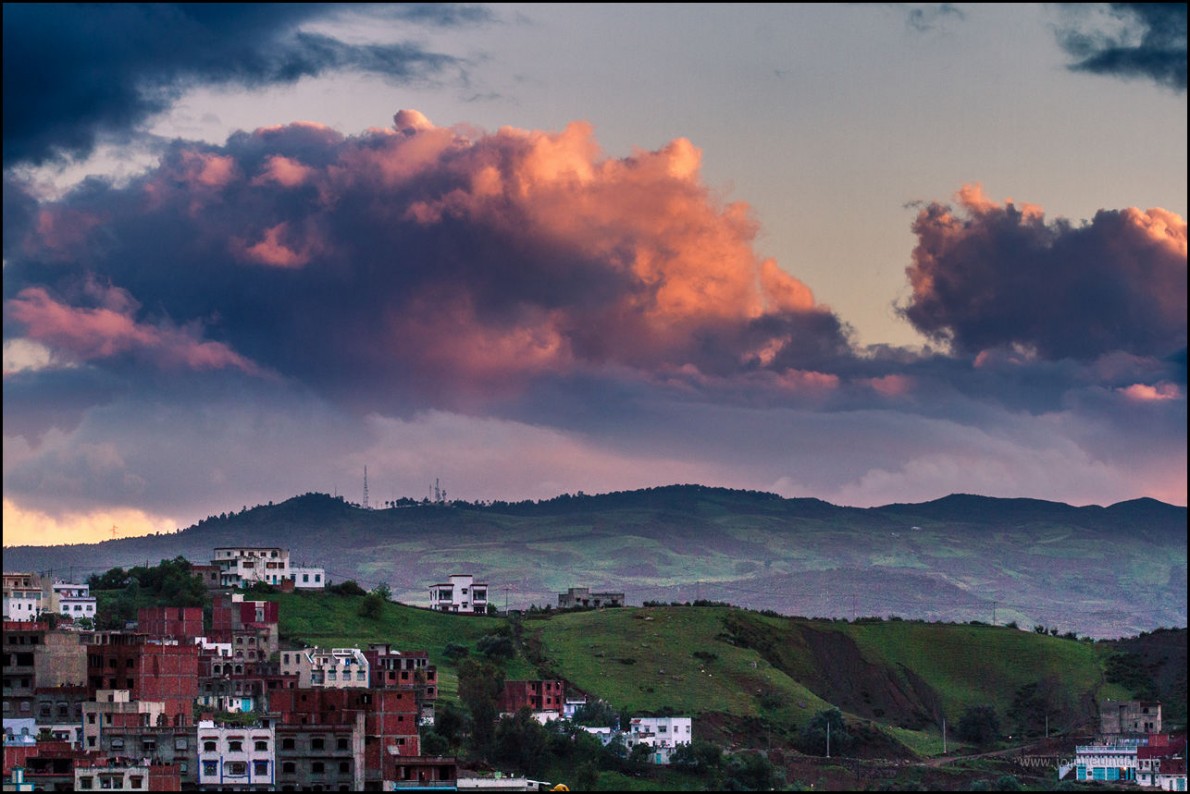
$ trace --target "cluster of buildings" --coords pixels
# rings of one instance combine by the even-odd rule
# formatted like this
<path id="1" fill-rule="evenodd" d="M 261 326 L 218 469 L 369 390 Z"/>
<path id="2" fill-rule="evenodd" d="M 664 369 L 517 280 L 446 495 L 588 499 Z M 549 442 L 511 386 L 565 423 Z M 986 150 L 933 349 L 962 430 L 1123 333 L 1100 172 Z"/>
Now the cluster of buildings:
<path id="1" fill-rule="evenodd" d="M 280 648 L 278 604 L 231 592 L 214 592 L 212 616 L 205 630 L 202 608 L 152 607 L 139 609 L 136 626 L 120 631 L 94 630 L 65 620 L 55 627 L 43 619 L 46 609 L 14 611 L 21 619 L 8 619 L 9 577 L 6 573 L 3 638 L 4 783 L 26 790 L 270 790 L 394 790 L 398 788 L 454 788 L 458 784 L 456 759 L 421 755 L 419 727 L 433 720 L 438 675 L 425 650 L 404 651 L 386 643 L 359 648 Z M 239 587 L 259 581 L 279 585 L 325 587 L 323 570 L 291 566 L 286 550 L 267 548 L 216 549 L 216 583 Z M 11 575 L 13 592 L 43 592 L 35 575 Z M 196 565 L 204 581 L 213 572 Z M 75 595 L 62 588 L 63 599 Z"/>
<path id="2" fill-rule="evenodd" d="M 1075 756 L 1059 766 L 1058 777 L 1083 782 L 1133 783 L 1142 787 L 1185 792 L 1187 788 L 1187 737 L 1183 734 L 1162 733 L 1162 705 L 1152 701 L 1106 701 L 1100 704 L 1100 730 L 1092 744 L 1075 746 Z"/>
<path id="3" fill-rule="evenodd" d="M 96 599 L 90 595 L 89 585 L 72 583 L 32 573 L 3 573 L 3 621 L 28 622 L 38 620 L 44 613 L 51 613 L 75 619 L 94 619 L 96 612 Z"/>
<path id="4" fill-rule="evenodd" d="M 239 588 L 246 589 L 261 583 L 285 590 L 298 589 L 324 589 L 326 585 L 326 576 L 324 568 L 292 564 L 289 549 L 277 547 L 216 547 L 210 565 L 192 565 L 191 569 L 211 589 Z"/>

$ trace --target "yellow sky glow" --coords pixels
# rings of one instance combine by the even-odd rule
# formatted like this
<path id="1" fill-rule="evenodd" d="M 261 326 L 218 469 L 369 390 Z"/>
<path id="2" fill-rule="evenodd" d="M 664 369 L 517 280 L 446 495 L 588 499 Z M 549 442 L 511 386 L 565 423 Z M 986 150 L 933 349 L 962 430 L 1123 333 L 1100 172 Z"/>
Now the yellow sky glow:
<path id="1" fill-rule="evenodd" d="M 116 537 L 125 538 L 161 532 L 173 532 L 178 526 L 176 520 L 170 517 L 154 515 L 134 508 L 118 508 L 87 513 L 69 513 L 56 517 L 39 511 L 22 508 L 6 497 L 3 501 L 3 546 L 32 545 L 50 545 L 91 543 L 112 539 L 112 526 L 118 527 Z"/>

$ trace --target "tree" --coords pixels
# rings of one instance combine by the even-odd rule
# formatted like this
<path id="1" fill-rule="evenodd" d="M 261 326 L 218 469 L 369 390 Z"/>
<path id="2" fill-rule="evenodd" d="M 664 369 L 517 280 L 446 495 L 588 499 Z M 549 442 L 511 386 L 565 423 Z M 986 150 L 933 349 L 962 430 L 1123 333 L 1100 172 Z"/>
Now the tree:
<path id="1" fill-rule="evenodd" d="M 826 754 L 828 724 L 829 729 L 830 753 L 840 752 L 850 747 L 853 741 L 840 710 L 834 707 L 817 713 L 800 732 L 798 745 L 804 752 L 816 754 Z"/>
<path id="2" fill-rule="evenodd" d="M 377 595 L 385 601 L 390 601 L 392 597 L 391 587 L 386 582 L 381 582 L 373 588 L 371 592 Z"/>
<path id="3" fill-rule="evenodd" d="M 516 654 L 516 650 L 511 638 L 497 634 L 489 634 L 481 638 L 476 644 L 477 651 L 491 661 L 501 661 L 513 658 Z"/>
<path id="4" fill-rule="evenodd" d="M 444 647 L 443 654 L 449 661 L 454 662 L 469 655 L 470 651 L 468 647 L 458 643 L 450 642 Z"/>
<path id="5" fill-rule="evenodd" d="M 498 699 L 504 688 L 504 673 L 500 668 L 490 662 L 466 659 L 459 664 L 458 681 L 458 696 L 469 712 L 471 719 L 471 748 L 478 756 L 490 758 L 494 736 L 495 722 L 498 714 L 497 705 Z"/>
<path id="6" fill-rule="evenodd" d="M 548 738 L 546 729 L 533 717 L 532 712 L 528 707 L 524 707 L 514 716 L 502 716 L 495 729 L 493 759 L 496 763 L 510 766 L 529 776 L 536 776 L 542 771 L 548 756 L 547 750 Z"/>
<path id="7" fill-rule="evenodd" d="M 774 789 L 778 783 L 778 774 L 767 757 L 760 753 L 741 753 L 730 756 L 724 770 L 723 789 L 730 791 L 766 791 Z"/>
<path id="8" fill-rule="evenodd" d="M 965 741 L 980 745 L 988 745 L 1000 737 L 1000 722 L 994 708 L 989 705 L 967 707 L 959 721 L 957 732 L 959 738 Z"/>
<path id="9" fill-rule="evenodd" d="M 358 614 L 362 617 L 374 620 L 381 617 L 384 610 L 385 600 L 378 594 L 374 592 L 365 596 L 358 609 Z"/>
<path id="10" fill-rule="evenodd" d="M 575 711 L 572 721 L 578 725 L 601 727 L 605 726 L 610 727 L 619 725 L 619 715 L 613 707 L 605 701 L 597 699 L 589 699 Z"/>

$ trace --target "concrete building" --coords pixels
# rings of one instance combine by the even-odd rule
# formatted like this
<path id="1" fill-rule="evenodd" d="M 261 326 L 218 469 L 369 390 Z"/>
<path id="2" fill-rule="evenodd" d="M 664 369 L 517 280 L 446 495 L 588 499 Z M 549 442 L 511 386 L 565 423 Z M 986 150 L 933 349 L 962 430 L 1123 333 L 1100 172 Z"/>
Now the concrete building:
<path id="1" fill-rule="evenodd" d="M 1138 770 L 1138 744 L 1134 743 L 1100 744 L 1076 746 L 1076 754 L 1073 763 L 1076 780 L 1080 782 L 1105 781 L 1114 782 L 1136 782 Z"/>
<path id="2" fill-rule="evenodd" d="M 45 606 L 42 578 L 38 574 L 18 572 L 4 572 L 3 577 L 3 621 L 35 622 Z"/>
<path id="3" fill-rule="evenodd" d="M 432 585 L 430 589 L 430 602 L 431 608 L 439 611 L 466 614 L 486 614 L 488 603 L 488 584 L 475 582 L 471 574 L 456 574 L 450 576 L 448 582 Z"/>
<path id="4" fill-rule="evenodd" d="M 1152 701 L 1121 701 L 1105 700 L 1100 705 L 1100 732 L 1105 737 L 1130 736 L 1143 736 L 1162 733 L 1162 710 L 1161 703 Z"/>
<path id="5" fill-rule="evenodd" d="M 174 726 L 190 725 L 193 719 L 193 707 L 198 694 L 198 646 L 194 644 L 172 644 L 168 641 L 155 641 L 142 634 L 112 634 L 106 644 L 87 645 L 88 686 L 94 691 L 128 689 L 132 700 L 159 701 L 164 703 L 166 722 Z"/>
<path id="6" fill-rule="evenodd" d="M 153 762 L 148 758 L 136 760 L 129 758 L 104 759 L 84 765 L 76 765 L 74 772 L 74 789 L 80 791 L 181 791 L 177 766 Z"/>
<path id="7" fill-rule="evenodd" d="M 364 711 L 354 711 L 346 719 L 334 724 L 283 724 L 277 726 L 277 785 L 280 790 L 310 790 L 314 789 L 359 791 L 365 789 L 365 773 L 364 752 L 366 731 Z"/>
<path id="8" fill-rule="evenodd" d="M 326 585 L 325 569 L 317 567 L 292 566 L 290 578 L 294 585 L 295 589 L 324 589 Z"/>
<path id="9" fill-rule="evenodd" d="M 373 643 L 363 652 L 369 663 L 370 683 L 371 688 L 403 689 L 414 692 L 419 707 L 422 725 L 432 726 L 438 692 L 438 681 L 436 667 L 429 664 L 428 652 L 423 650 L 411 651 L 397 651 L 388 643 Z"/>
<path id="10" fill-rule="evenodd" d="M 326 649 L 314 647 L 306 649 L 280 652 L 280 670 L 282 675 L 298 675 L 298 688 L 368 688 L 370 681 L 368 660 L 359 648 L 338 648 Z"/>
<path id="11" fill-rule="evenodd" d="M 414 693 L 401 690 L 369 689 L 273 689 L 269 694 L 269 711 L 277 715 L 277 730 L 283 738 L 290 726 L 315 726 L 327 729 L 345 727 L 352 731 L 360 713 L 364 717 L 363 763 L 365 789 L 382 784 L 382 761 L 386 752 L 393 752 L 404 757 L 420 756 L 420 740 L 418 732 L 418 709 Z"/>
<path id="12" fill-rule="evenodd" d="M 558 605 L 560 609 L 577 608 L 623 607 L 625 603 L 625 594 L 621 592 L 598 592 L 592 593 L 589 588 L 584 587 L 576 588 L 571 587 L 567 592 L 558 595 Z"/>
<path id="13" fill-rule="evenodd" d="M 156 764 L 167 764 L 175 767 L 183 789 L 194 789 L 198 784 L 197 761 L 197 728 L 193 725 L 185 727 L 161 726 L 113 726 L 106 726 L 99 736 L 99 752 L 106 757 L 150 758 Z"/>
<path id="14" fill-rule="evenodd" d="M 48 603 L 50 611 L 76 619 L 84 618 L 94 620 L 96 613 L 96 599 L 90 595 L 88 584 L 79 584 L 57 581 L 49 586 Z"/>
<path id="15" fill-rule="evenodd" d="M 1165 791 L 1187 792 L 1187 763 L 1185 757 L 1182 758 L 1166 758 L 1161 760 L 1159 769 L 1156 776 L 1155 787 Z"/>
<path id="16" fill-rule="evenodd" d="M 136 729 L 156 726 L 164 722 L 165 704 L 160 701 L 134 700 L 128 689 L 96 690 L 93 701 L 82 704 L 83 749 L 87 751 L 98 751 L 102 744 L 101 740 L 105 732 L 113 728 L 131 728 Z M 116 754 L 123 754 L 124 746 L 111 747 Z"/>
<path id="17" fill-rule="evenodd" d="M 420 756 L 415 757 L 403 756 L 390 751 L 384 758 L 383 779 L 383 790 L 388 791 L 431 789 L 437 791 L 458 790 L 458 766 L 456 757 L 446 757 Z"/>
<path id="18" fill-rule="evenodd" d="M 279 587 L 286 581 L 292 581 L 297 589 L 323 589 L 325 585 L 325 571 L 321 568 L 291 565 L 290 553 L 288 549 L 277 547 L 216 547 L 211 564 L 219 568 L 219 587 L 247 589 L 258 582 Z"/>
<path id="19" fill-rule="evenodd" d="M 219 725 L 212 721 L 200 721 L 197 729 L 199 777 L 200 790 L 234 789 L 243 790 L 271 790 L 275 783 L 275 729 L 271 724 L 258 726 L 241 726 Z"/>
<path id="20" fill-rule="evenodd" d="M 202 607 L 143 607 L 138 610 L 138 632 L 156 638 L 169 638 L 192 641 L 204 636 Z"/>
<path id="21" fill-rule="evenodd" d="M 652 761 L 657 764 L 669 764 L 670 753 L 680 745 L 690 744 L 692 740 L 692 717 L 633 717 L 630 721 L 629 731 L 625 737 L 625 744 L 630 750 L 640 743 L 653 749 Z"/>
<path id="22" fill-rule="evenodd" d="M 80 633 L 71 631 L 50 629 L 45 622 L 5 621 L 3 625 L 3 717 L 35 717 L 35 689 L 40 688 L 84 685 L 87 679 L 86 648 L 80 644 Z"/>
<path id="23" fill-rule="evenodd" d="M 528 708 L 536 714 L 543 713 L 552 713 L 561 716 L 564 702 L 564 683 L 559 680 L 539 680 L 517 681 L 506 681 L 497 703 L 497 707 L 501 714 L 516 714 L 521 708 Z"/>

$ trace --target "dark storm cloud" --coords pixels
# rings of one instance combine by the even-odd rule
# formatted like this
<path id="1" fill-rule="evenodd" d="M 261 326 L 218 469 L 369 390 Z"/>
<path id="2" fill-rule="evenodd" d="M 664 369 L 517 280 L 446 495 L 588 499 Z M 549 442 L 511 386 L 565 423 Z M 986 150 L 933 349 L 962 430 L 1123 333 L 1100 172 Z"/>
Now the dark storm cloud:
<path id="1" fill-rule="evenodd" d="M 457 404 L 520 391 L 541 375 L 608 366 L 650 371 L 691 369 L 712 378 L 763 369 L 780 374 L 826 367 L 850 351 L 846 327 L 797 280 L 751 249 L 756 227 L 745 204 L 718 205 L 699 177 L 699 152 L 685 139 L 620 160 L 602 157 L 588 125 L 575 123 L 559 134 L 503 128 L 494 135 L 435 127 L 416 111 L 401 111 L 393 129 L 350 138 L 317 124 L 301 123 L 233 135 L 224 147 L 178 142 L 167 149 L 158 168 L 120 188 L 92 179 L 61 201 L 46 203 L 5 241 L 12 251 L 4 285 L 7 327 L 51 349 L 63 360 L 104 367 L 136 359 L 153 369 L 238 370 L 248 375 L 287 377 L 364 404 Z M 820 386 L 813 373 L 793 373 L 784 387 Z"/>
<path id="2" fill-rule="evenodd" d="M 165 110 L 188 88 L 204 85 L 259 87 L 344 69 L 376 73 L 400 82 L 437 75 L 456 60 L 426 51 L 413 44 L 351 45 L 325 35 L 299 30 L 302 25 L 344 12 L 344 7 L 320 4 L 5 4 L 3 10 L 4 167 L 22 163 L 40 164 L 56 158 L 87 156 L 101 137 L 125 139 L 151 116 Z M 487 14 L 471 7 L 415 5 L 383 8 L 383 14 L 417 24 L 452 25 L 483 21 Z"/>
<path id="3" fill-rule="evenodd" d="M 1187 86 L 1187 3 L 1114 3 L 1095 7 L 1072 5 L 1063 7 L 1069 23 L 1058 30 L 1059 43 L 1076 61 L 1069 66 L 1073 70 L 1126 78 L 1144 78 L 1176 90 L 1184 91 Z"/>
<path id="4" fill-rule="evenodd" d="M 1090 222 L 1078 226 L 1064 219 L 1047 222 L 1040 208 L 1029 205 L 999 204 L 985 199 L 977 186 L 968 186 L 959 195 L 960 209 L 934 202 L 921 210 L 913 227 L 918 240 L 908 272 L 914 295 L 901 311 L 923 334 L 949 341 L 957 352 L 974 355 L 993 348 L 1014 346 L 1047 359 L 1073 358 L 1087 361 L 1114 351 L 1162 358 L 1186 347 L 1187 229 L 1185 220 L 1163 209 L 1100 210 Z"/>

